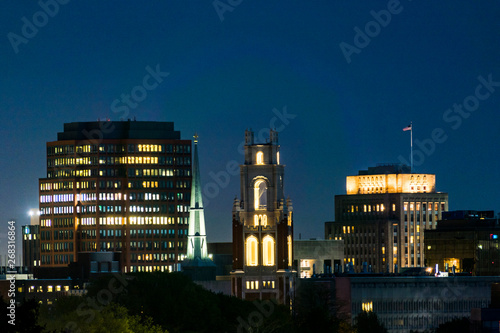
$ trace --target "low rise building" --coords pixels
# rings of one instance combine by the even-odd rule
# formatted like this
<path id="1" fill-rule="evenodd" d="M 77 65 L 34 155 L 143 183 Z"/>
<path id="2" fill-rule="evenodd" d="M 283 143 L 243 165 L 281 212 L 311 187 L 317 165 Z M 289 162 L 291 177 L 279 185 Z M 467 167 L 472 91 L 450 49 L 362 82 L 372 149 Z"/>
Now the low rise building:
<path id="1" fill-rule="evenodd" d="M 320 240 L 313 239 L 309 240 L 294 240 L 294 245 L 293 249 L 294 253 L 294 260 L 299 277 L 304 278 L 309 278 L 317 274 L 328 274 L 337 273 L 342 270 L 342 265 L 344 258 L 344 244 L 343 240 Z"/>
<path id="2" fill-rule="evenodd" d="M 349 276 L 347 277 L 336 277 L 335 282 L 336 298 L 339 303 L 340 309 L 354 324 L 355 317 L 363 311 L 373 311 L 390 333 L 406 333 L 412 331 L 422 331 L 436 328 L 441 324 L 448 322 L 456 318 L 470 317 L 472 308 L 488 308 L 491 298 L 491 285 L 500 282 L 500 277 L 480 277 L 466 276 L 444 277 L 422 276 Z"/>
<path id="3" fill-rule="evenodd" d="M 425 250 L 426 265 L 433 267 L 438 266 L 441 271 L 454 272 L 458 273 L 465 272 L 478 276 L 493 275 L 500 275 L 500 225 L 498 219 L 494 219 L 494 211 L 450 211 L 443 215 L 443 219 L 438 222 L 437 230 L 425 230 L 426 245 Z"/>

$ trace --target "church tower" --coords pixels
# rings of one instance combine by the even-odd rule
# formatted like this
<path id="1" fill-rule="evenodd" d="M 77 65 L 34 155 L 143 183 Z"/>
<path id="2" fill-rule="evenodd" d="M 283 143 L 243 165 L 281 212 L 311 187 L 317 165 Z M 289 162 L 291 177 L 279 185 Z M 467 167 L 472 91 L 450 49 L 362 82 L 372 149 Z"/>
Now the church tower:
<path id="1" fill-rule="evenodd" d="M 271 130 L 268 143 L 254 143 L 254 132 L 247 130 L 245 134 L 245 159 L 244 164 L 240 166 L 241 199 L 235 198 L 232 213 L 233 235 L 233 270 L 231 274 L 231 284 L 232 295 L 247 300 L 255 300 L 276 299 L 280 304 L 290 305 L 295 285 L 295 273 L 292 269 L 293 259 L 293 225 L 292 204 L 290 199 L 285 199 L 283 190 L 284 182 L 284 165 L 280 165 L 280 155 L 278 141 L 278 132 Z"/>
<path id="2" fill-rule="evenodd" d="M 187 255 L 182 264 L 183 271 L 195 281 L 210 280 L 215 280 L 215 273 L 216 267 L 212 260 L 208 257 L 204 213 L 202 197 L 198 155 L 198 137 L 196 133 L 194 136 L 194 150 L 192 176 L 191 195 L 190 201 Z"/>

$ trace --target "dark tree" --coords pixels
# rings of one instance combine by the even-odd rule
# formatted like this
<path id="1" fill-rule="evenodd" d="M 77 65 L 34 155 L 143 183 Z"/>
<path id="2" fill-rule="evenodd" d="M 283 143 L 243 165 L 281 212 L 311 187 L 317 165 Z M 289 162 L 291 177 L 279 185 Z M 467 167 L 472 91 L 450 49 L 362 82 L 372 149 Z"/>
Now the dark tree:
<path id="1" fill-rule="evenodd" d="M 378 319 L 377 314 L 371 311 L 367 312 L 364 311 L 356 316 L 356 323 L 355 327 L 358 333 L 387 333 L 387 329 L 383 325 Z"/>
<path id="2" fill-rule="evenodd" d="M 462 318 L 458 318 L 440 325 L 439 326 L 436 330 L 436 333 L 468 333 L 470 329 L 470 322 L 468 318 L 464 317 Z"/>
<path id="3" fill-rule="evenodd" d="M 0 314 L 2 318 L 0 326 L 0 331 L 8 333 L 12 332 L 19 333 L 39 333 L 43 331 L 43 327 L 38 324 L 39 308 L 39 304 L 34 300 L 30 300 L 23 302 L 20 306 L 16 306 L 15 313 L 15 325 L 8 324 L 8 321 L 11 320 L 8 316 L 10 310 L 7 309 L 8 303 L 6 303 L 0 295 L 0 307 L 1 309 Z"/>

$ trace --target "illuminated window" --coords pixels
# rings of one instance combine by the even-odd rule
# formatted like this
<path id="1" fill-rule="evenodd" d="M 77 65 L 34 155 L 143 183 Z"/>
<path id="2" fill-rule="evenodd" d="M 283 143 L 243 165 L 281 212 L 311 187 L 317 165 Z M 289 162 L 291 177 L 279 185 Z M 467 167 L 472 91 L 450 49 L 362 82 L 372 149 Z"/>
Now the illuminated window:
<path id="1" fill-rule="evenodd" d="M 247 266 L 257 266 L 258 264 L 258 241 L 256 237 L 254 236 L 250 236 L 247 238 L 246 245 L 246 262 Z"/>
<path id="2" fill-rule="evenodd" d="M 255 182 L 254 189 L 254 206 L 255 210 L 257 210 L 266 209 L 267 205 L 267 185 L 265 180 L 261 179 L 260 179 Z"/>
<path id="3" fill-rule="evenodd" d="M 280 162 L 280 154 L 278 150 L 277 155 L 277 163 L 279 166 Z"/>
<path id="4" fill-rule="evenodd" d="M 270 236 L 269 235 L 264 237 L 262 242 L 263 248 L 263 265 L 266 266 L 273 266 L 274 264 L 274 239 Z"/>
<path id="5" fill-rule="evenodd" d="M 396 211 L 396 204 L 393 203 L 392 206 L 392 211 Z"/>
<path id="6" fill-rule="evenodd" d="M 256 164 L 262 165 L 263 163 L 264 165 L 264 157 L 263 152 L 257 152 L 256 157 Z"/>
<path id="7" fill-rule="evenodd" d="M 53 292 L 53 286 L 49 285 L 48 287 L 47 285 L 47 292 Z"/>
<path id="8" fill-rule="evenodd" d="M 369 312 L 373 311 L 373 302 L 369 301 L 371 302 L 362 302 L 362 311 Z"/>
<path id="9" fill-rule="evenodd" d="M 454 265 L 456 270 L 457 271 L 459 272 L 461 267 L 460 266 L 460 259 L 456 258 L 445 258 L 444 261 L 445 268 L 447 266 L 450 271 Z"/>
<path id="10" fill-rule="evenodd" d="M 267 226 L 267 215 L 263 214 L 257 215 L 258 214 L 254 215 L 254 227 L 261 226 Z"/>
<path id="11" fill-rule="evenodd" d="M 291 235 L 289 235 L 287 236 L 288 254 L 288 266 L 292 266 L 292 259 L 293 252 L 292 245 L 293 243 Z"/>

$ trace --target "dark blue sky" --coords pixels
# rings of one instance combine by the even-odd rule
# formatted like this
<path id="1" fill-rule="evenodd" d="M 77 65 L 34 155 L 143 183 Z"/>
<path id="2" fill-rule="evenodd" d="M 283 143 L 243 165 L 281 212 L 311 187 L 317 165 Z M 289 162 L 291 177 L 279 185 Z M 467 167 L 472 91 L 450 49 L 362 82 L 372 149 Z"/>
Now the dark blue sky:
<path id="1" fill-rule="evenodd" d="M 247 127 L 257 132 L 273 124 L 280 128 L 281 160 L 286 165 L 285 192 L 293 199 L 295 214 L 295 237 L 323 237 L 324 222 L 334 218 L 334 194 L 345 194 L 345 177 L 378 163 L 399 162 L 401 156 L 409 160 L 409 133 L 401 130 L 413 120 L 415 141 L 426 142 L 426 153 L 416 145 L 415 171 L 437 174 L 437 190 L 449 192 L 450 209 L 499 210 L 499 152 L 500 53 L 500 2 L 441 1 L 437 3 L 404 0 L 354 3 L 341 1 L 277 1 L 244 1 L 219 16 L 212 1 L 100 1 L 70 2 L 60 6 L 53 17 L 40 15 L 41 5 L 32 1 L 15 1 L 4 5 L 0 14 L 0 99 L 1 179 L 0 221 L 16 218 L 20 225 L 28 222 L 27 210 L 38 205 L 38 178 L 45 176 L 45 142 L 54 141 L 64 122 L 87 121 L 108 118 L 119 121 L 124 109 L 111 108 L 113 102 L 142 84 L 148 67 L 170 73 L 133 108 L 129 108 L 128 116 L 141 120 L 172 121 L 186 140 L 196 131 L 200 134 L 200 156 L 202 183 L 207 184 L 232 161 L 243 162 L 238 149 Z M 219 186 L 219 192 L 205 208 L 209 241 L 231 241 L 231 209 L 234 196 L 239 194 L 239 176 L 231 176 L 228 186 Z M 289 115 L 284 126 L 272 119 L 285 111 Z M 460 113 L 453 111 L 453 104 L 470 103 Z M 347 59 L 340 47 L 357 48 Z M 431 148 L 432 133 L 440 129 L 442 133 Z M 40 26 L 34 31 L 22 26 L 34 21 Z M 356 37 L 356 27 L 363 31 L 368 28 L 368 36 Z M 378 12 L 384 26 L 374 22 Z M 386 14 L 388 6 L 392 12 L 390 22 Z M 479 76 L 491 83 L 485 87 Z"/>

